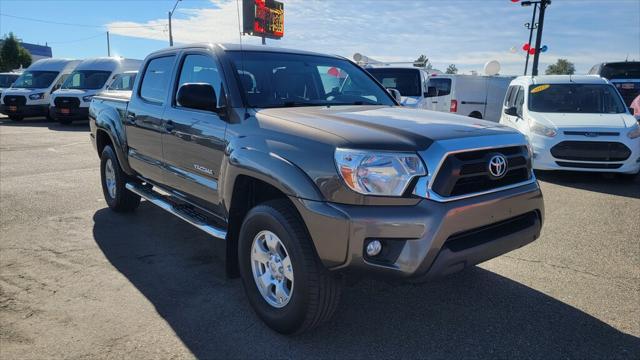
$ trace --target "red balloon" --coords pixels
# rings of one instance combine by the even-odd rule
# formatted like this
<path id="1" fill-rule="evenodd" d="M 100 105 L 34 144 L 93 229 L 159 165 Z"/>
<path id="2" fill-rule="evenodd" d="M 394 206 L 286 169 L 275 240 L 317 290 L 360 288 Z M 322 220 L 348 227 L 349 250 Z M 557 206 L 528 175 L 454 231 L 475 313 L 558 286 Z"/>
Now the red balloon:
<path id="1" fill-rule="evenodd" d="M 328 75 L 335 77 L 339 77 L 340 75 L 340 70 L 334 67 L 332 67 L 327 71 Z"/>
<path id="2" fill-rule="evenodd" d="M 512 3 L 516 3 L 520 1 L 521 0 L 511 0 Z"/>
<path id="3" fill-rule="evenodd" d="M 530 47 L 530 44 L 529 43 L 525 43 L 522 48 L 525 51 L 529 51 Z"/>
<path id="4" fill-rule="evenodd" d="M 536 49 L 535 48 L 531 48 L 527 51 L 529 51 L 529 54 L 534 55 L 536 53 Z"/>

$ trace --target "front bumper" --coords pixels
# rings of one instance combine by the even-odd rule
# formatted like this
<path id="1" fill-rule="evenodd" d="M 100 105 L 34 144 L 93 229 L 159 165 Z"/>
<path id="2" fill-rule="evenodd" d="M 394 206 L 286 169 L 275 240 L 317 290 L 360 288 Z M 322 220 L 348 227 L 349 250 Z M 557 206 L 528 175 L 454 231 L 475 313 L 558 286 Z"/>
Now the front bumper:
<path id="1" fill-rule="evenodd" d="M 61 108 L 53 106 L 50 107 L 51 113 L 57 119 L 82 120 L 88 119 L 89 110 L 88 107 L 83 107 Z"/>
<path id="2" fill-rule="evenodd" d="M 543 196 L 536 182 L 523 186 L 503 191 L 445 203 L 424 199 L 414 206 L 357 206 L 334 204 L 293 199 L 307 226 L 321 260 L 331 270 L 353 272 L 379 277 L 404 278 L 415 282 L 453 273 L 526 245 L 539 237 L 544 215 Z M 384 258 L 370 258 L 365 255 L 366 244 L 373 239 L 382 240 Z M 389 249 L 385 254 L 385 246 Z"/>
<path id="3" fill-rule="evenodd" d="M 530 136 L 530 142 L 533 152 L 533 168 L 537 170 L 558 170 L 600 172 L 637 173 L 640 171 L 640 138 L 630 139 L 624 134 L 614 137 L 608 137 L 588 138 L 576 136 L 565 136 L 560 134 L 553 138 L 549 138 L 537 135 Z M 555 158 L 551 153 L 551 148 L 564 141 L 595 141 L 618 142 L 623 144 L 631 150 L 631 154 L 625 161 L 579 161 Z"/>
<path id="4" fill-rule="evenodd" d="M 40 116 L 47 116 L 49 109 L 48 105 L 24 105 L 10 106 L 2 104 L 0 107 L 0 113 L 9 116 L 33 117 Z"/>

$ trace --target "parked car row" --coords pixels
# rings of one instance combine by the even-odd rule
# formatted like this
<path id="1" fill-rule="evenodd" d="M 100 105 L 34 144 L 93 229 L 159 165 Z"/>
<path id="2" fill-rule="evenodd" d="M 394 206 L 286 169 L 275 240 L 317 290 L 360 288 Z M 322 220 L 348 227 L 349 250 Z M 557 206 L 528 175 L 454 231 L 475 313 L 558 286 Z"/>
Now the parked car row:
<path id="1" fill-rule="evenodd" d="M 89 103 L 94 95 L 105 90 L 125 90 L 133 84 L 133 79 L 142 61 L 113 57 L 87 59 L 82 61 L 69 59 L 43 59 L 35 62 L 14 80 L 11 85 L 0 94 L 0 112 L 8 116 L 11 120 L 18 121 L 26 117 L 43 116 L 66 124 L 78 119 L 87 119 Z"/>

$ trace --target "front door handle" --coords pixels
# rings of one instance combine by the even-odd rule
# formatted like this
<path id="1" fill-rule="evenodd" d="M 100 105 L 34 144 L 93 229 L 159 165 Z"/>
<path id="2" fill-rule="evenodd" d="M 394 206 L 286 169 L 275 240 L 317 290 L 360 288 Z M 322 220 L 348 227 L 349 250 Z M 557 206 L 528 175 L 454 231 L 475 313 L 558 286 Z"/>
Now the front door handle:
<path id="1" fill-rule="evenodd" d="M 175 123 L 173 121 L 169 120 L 165 122 L 165 129 L 167 132 L 171 132 L 173 131 L 175 127 Z"/>
<path id="2" fill-rule="evenodd" d="M 439 102 L 437 101 L 432 101 L 432 103 L 436 104 L 437 103 Z"/>
<path id="3" fill-rule="evenodd" d="M 129 124 L 135 124 L 136 117 L 134 113 L 127 113 L 126 118 L 126 119 Z"/>

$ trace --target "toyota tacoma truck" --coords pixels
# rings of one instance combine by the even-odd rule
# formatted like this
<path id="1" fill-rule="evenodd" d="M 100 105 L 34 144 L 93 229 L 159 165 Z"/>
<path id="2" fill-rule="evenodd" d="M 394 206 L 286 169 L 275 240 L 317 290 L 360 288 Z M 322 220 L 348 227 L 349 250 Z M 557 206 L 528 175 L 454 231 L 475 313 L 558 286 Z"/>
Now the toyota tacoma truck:
<path id="1" fill-rule="evenodd" d="M 531 167 L 531 152 L 523 135 L 500 124 L 449 114 L 400 107 L 390 92 L 365 71 L 345 58 L 300 51 L 264 47 L 201 44 L 170 48 L 152 53 L 145 60 L 130 96 L 104 94 L 93 97 L 89 110 L 91 137 L 100 159 L 102 189 L 108 206 L 116 212 L 134 211 L 143 198 L 205 232 L 224 245 L 225 267 L 229 276 L 240 276 L 251 306 L 267 325 L 280 333 L 299 333 L 325 322 L 335 310 L 344 280 L 363 276 L 410 281 L 422 281 L 456 272 L 528 244 L 539 236 L 543 220 L 543 197 Z"/>

